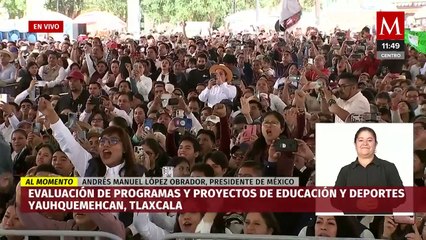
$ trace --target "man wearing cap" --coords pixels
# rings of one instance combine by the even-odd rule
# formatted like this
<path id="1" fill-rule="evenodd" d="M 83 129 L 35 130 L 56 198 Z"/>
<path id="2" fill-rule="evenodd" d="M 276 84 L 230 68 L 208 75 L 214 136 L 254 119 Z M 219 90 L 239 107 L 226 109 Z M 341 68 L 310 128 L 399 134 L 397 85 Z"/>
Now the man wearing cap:
<path id="1" fill-rule="evenodd" d="M 84 89 L 83 85 L 84 81 L 84 76 L 80 71 L 76 70 L 71 72 L 70 72 L 67 78 L 70 91 L 67 95 L 62 96 L 58 101 L 55 108 L 55 111 L 60 114 L 66 109 L 68 109 L 72 112 L 84 111 L 86 103 L 90 95 L 88 91 Z M 81 109 L 78 107 L 81 106 Z"/>
<path id="2" fill-rule="evenodd" d="M 15 66 L 10 63 L 14 60 L 14 56 L 11 52 L 4 50 L 0 50 L 0 87 L 2 87 L 8 84 L 13 83 L 16 81 L 16 70 Z"/>
<path id="3" fill-rule="evenodd" d="M 211 67 L 210 69 L 210 73 L 216 73 L 216 79 L 210 79 L 207 88 L 203 90 L 199 96 L 200 101 L 207 103 L 208 106 L 211 107 L 225 99 L 228 99 L 232 101 L 235 97 L 237 92 L 236 87 L 228 84 L 232 79 L 232 74 L 231 70 L 224 65 L 219 64 Z"/>

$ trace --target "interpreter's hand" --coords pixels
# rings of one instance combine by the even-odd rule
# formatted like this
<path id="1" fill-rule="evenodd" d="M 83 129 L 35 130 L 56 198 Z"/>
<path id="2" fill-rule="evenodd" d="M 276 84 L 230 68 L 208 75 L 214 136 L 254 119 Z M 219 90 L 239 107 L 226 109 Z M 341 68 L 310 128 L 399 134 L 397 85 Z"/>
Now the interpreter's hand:
<path id="1" fill-rule="evenodd" d="M 269 148 L 268 153 L 268 162 L 277 162 L 281 156 L 281 152 L 280 152 L 276 150 L 274 145 L 275 141 L 273 141 Z"/>
<path id="2" fill-rule="evenodd" d="M 384 224 L 383 233 L 382 237 L 386 238 L 390 238 L 390 237 L 395 231 L 398 225 L 399 224 L 395 223 L 393 216 L 385 216 L 384 219 Z"/>
<path id="3" fill-rule="evenodd" d="M 220 118 L 226 117 L 226 106 L 223 104 L 220 103 L 215 105 L 213 111 L 213 115 L 215 115 L 219 117 Z"/>
<path id="4" fill-rule="evenodd" d="M 240 99 L 241 108 L 240 111 L 244 116 L 248 116 L 250 113 L 250 109 L 249 100 L 242 97 Z"/>
<path id="5" fill-rule="evenodd" d="M 419 232 L 416 225 L 415 224 L 413 225 L 412 226 L 414 233 L 409 233 L 404 237 L 408 240 L 422 240 L 422 237 Z"/>
<path id="6" fill-rule="evenodd" d="M 42 97 L 40 97 L 38 101 L 38 110 L 45 115 L 48 115 L 52 113 L 55 113 L 55 111 L 51 103 L 46 99 Z"/>

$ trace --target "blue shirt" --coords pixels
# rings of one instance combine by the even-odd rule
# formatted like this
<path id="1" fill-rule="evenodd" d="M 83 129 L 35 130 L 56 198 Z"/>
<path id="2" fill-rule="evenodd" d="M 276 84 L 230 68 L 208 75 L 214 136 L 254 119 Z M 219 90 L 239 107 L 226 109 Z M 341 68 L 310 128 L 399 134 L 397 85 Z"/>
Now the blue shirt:
<path id="1" fill-rule="evenodd" d="M 16 80 L 16 69 L 14 65 L 13 64 L 9 64 L 5 67 L 4 67 L 0 65 L 0 81 L 1 81 L 7 84 L 14 83 Z"/>

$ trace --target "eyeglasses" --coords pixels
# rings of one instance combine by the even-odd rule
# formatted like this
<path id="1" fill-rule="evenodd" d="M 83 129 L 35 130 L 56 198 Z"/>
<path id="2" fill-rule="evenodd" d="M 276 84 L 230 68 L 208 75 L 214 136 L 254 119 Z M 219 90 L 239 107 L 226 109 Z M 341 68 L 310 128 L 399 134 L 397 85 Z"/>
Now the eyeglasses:
<path id="1" fill-rule="evenodd" d="M 100 147 L 101 146 L 105 146 L 108 142 L 108 146 L 109 145 L 113 146 L 116 145 L 122 141 L 117 137 L 110 137 L 112 138 L 105 137 L 101 137 L 99 140 Z"/>

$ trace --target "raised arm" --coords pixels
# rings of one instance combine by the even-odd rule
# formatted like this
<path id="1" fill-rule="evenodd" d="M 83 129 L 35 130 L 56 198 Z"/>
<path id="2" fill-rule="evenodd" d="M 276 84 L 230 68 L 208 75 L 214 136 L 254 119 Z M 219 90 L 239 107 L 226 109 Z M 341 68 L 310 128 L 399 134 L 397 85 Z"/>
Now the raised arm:
<path id="1" fill-rule="evenodd" d="M 67 128 L 60 119 L 52 106 L 50 102 L 43 98 L 39 98 L 39 109 L 46 117 L 46 118 L 51 124 L 50 126 L 54 137 L 58 143 L 61 149 L 68 157 L 73 164 L 75 168 L 80 176 L 84 176 L 88 163 L 88 162 L 93 156 L 88 152 L 75 140 L 73 136 Z"/>

